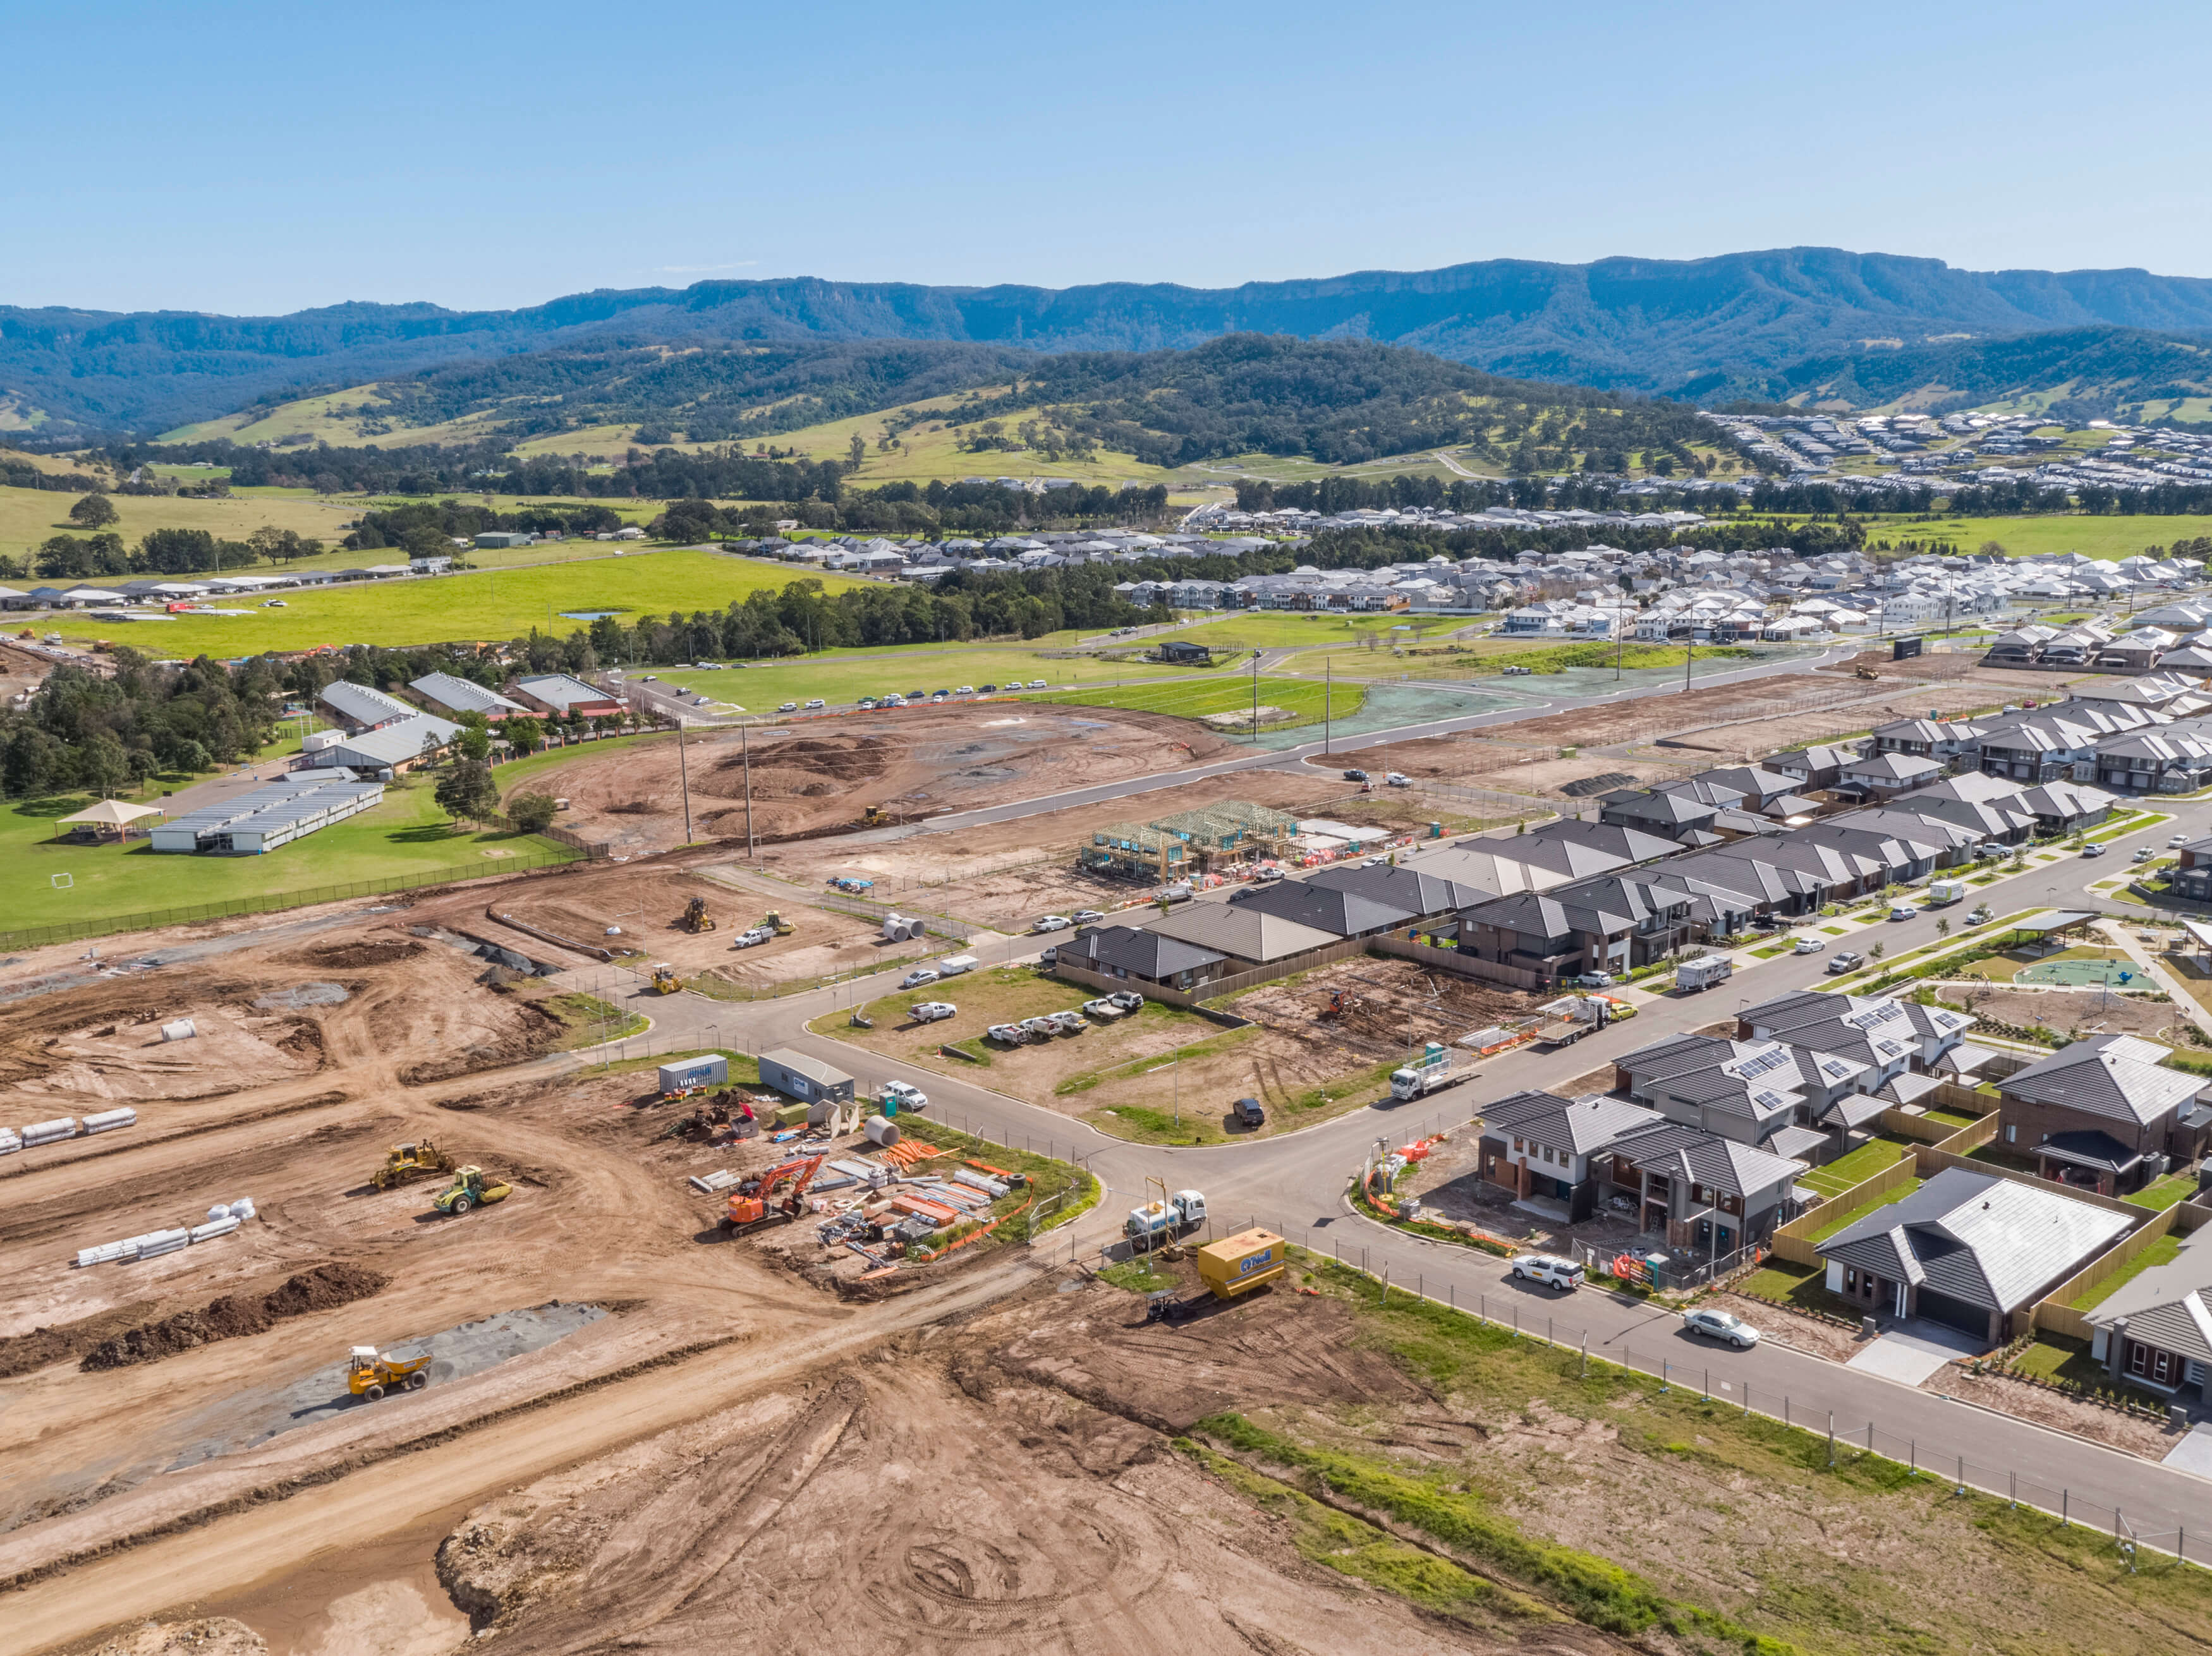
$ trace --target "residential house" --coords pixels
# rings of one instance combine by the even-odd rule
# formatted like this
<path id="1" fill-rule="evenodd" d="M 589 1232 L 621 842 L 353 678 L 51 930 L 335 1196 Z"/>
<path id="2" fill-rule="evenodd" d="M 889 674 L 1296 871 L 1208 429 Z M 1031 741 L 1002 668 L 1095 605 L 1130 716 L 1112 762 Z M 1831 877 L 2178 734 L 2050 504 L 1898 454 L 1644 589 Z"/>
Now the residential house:
<path id="1" fill-rule="evenodd" d="M 1850 1135 L 1880 1117 L 1883 1105 L 1866 1098 L 1870 1085 L 1879 1085 L 1880 1074 L 1863 1062 L 1786 1041 L 1728 1040 L 1692 1033 L 1664 1038 L 1615 1060 L 1616 1087 L 1635 1101 L 1657 1111 L 1673 1121 L 1808 1163 L 1829 1159 L 1849 1147 Z"/>
<path id="2" fill-rule="evenodd" d="M 1873 733 L 1875 753 L 1898 753 L 1932 759 L 1941 763 L 1973 749 L 1983 733 L 1980 726 L 1963 722 L 1912 718 L 1876 727 Z"/>
<path id="3" fill-rule="evenodd" d="M 1932 759 L 1897 752 L 1879 752 L 1850 761 L 1842 768 L 1838 786 L 1877 798 L 1889 798 L 1938 779 L 1944 767 Z"/>
<path id="4" fill-rule="evenodd" d="M 1943 1060 L 1964 1044 L 1966 1033 L 1978 1020 L 1970 1015 L 1887 998 L 1865 998 L 1807 989 L 1787 993 L 1741 1010 L 1737 1015 L 1738 1040 L 1778 1040 L 1863 1065 L 1873 1073 L 1856 1083 L 1861 1090 L 1875 1090 L 1903 1073 L 1934 1073 L 1949 1067 Z"/>
<path id="5" fill-rule="evenodd" d="M 1477 1160 L 1482 1179 L 1513 1192 L 1518 1199 L 1560 1202 L 1572 1223 L 1592 1217 L 1601 1197 L 1608 1152 L 1623 1134 L 1660 1122 L 1657 1113 L 1632 1103 L 1601 1095 L 1570 1101 L 1546 1092 L 1522 1091 L 1484 1106 Z"/>
<path id="6" fill-rule="evenodd" d="M 1119 925 L 1081 928 L 1071 940 L 1056 945 L 1057 967 L 1076 967 L 1105 977 L 1188 992 L 1224 974 L 1229 969 L 1227 957 L 1219 952 L 1148 929 Z"/>
<path id="7" fill-rule="evenodd" d="M 1664 1235 L 1669 1247 L 1704 1259 L 1724 1258 L 1743 1247 L 1764 1241 L 1801 1210 L 1796 1182 L 1808 1169 L 1798 1159 L 1666 1120 L 1624 1135 L 1609 1148 L 1606 1180 L 1633 1199 L 1639 1230 Z"/>
<path id="8" fill-rule="evenodd" d="M 2106 1250 L 2131 1228 L 2128 1216 L 2039 1186 L 1955 1167 L 1944 1169 L 1909 1193 L 1853 1222 L 1816 1246 L 1825 1265 L 1826 1289 L 1876 1313 L 1900 1319 L 1917 1316 L 1948 1325 L 1993 1345 L 2010 1338 L 2014 1317 Z"/>
<path id="9" fill-rule="evenodd" d="M 1506 896 L 1462 912 L 1458 925 L 1459 947 L 1474 957 L 1534 971 L 1549 981 L 1589 972 L 1618 974 L 1661 959 L 1690 939 L 1689 895 L 1621 875 L 1607 875 L 1546 893 Z"/>
<path id="10" fill-rule="evenodd" d="M 1287 880 L 1234 891 L 1228 902 L 1230 907 L 1275 915 L 1342 938 L 1376 937 L 1409 925 L 1418 918 L 1415 912 L 1353 890 L 1322 886 L 1303 880 Z"/>
<path id="11" fill-rule="evenodd" d="M 1763 768 L 1790 777 L 1802 792 L 1831 791 L 1842 781 L 1844 767 L 1862 757 L 1860 749 L 1850 745 L 1814 744 L 1803 749 L 1771 755 L 1759 762 Z"/>
<path id="12" fill-rule="evenodd" d="M 2143 1186 L 2173 1165 L 2194 1162 L 2203 1155 L 2212 1131 L 2212 1083 L 2192 1073 L 2162 1066 L 2171 1049 L 2133 1035 L 2099 1034 L 2079 1041 L 1998 1082 L 1999 1141 L 2018 1155 L 2033 1157 L 2044 1178 L 2123 1196 Z"/>
<path id="13" fill-rule="evenodd" d="M 2091 1356 L 2103 1364 L 2109 1378 L 2174 1397 L 2193 1387 L 2198 1404 L 2212 1403 L 2212 1228 L 2200 1228 L 2181 1241 L 2176 1257 L 2133 1275 L 2085 1314 L 2093 1330 Z"/>
<path id="14" fill-rule="evenodd" d="M 1191 902 L 1148 923 L 1146 929 L 1224 955 L 1235 971 L 1240 973 L 1269 966 L 1344 941 L 1332 933 L 1260 910 L 1224 902 Z"/>
<path id="15" fill-rule="evenodd" d="M 1338 889 L 1411 914 L 1415 923 L 1443 921 L 1454 918 L 1459 912 L 1503 894 L 1465 884 L 1450 877 L 1409 867 L 1359 865 L 1346 864 L 1318 870 L 1302 883 L 1309 888 Z"/>

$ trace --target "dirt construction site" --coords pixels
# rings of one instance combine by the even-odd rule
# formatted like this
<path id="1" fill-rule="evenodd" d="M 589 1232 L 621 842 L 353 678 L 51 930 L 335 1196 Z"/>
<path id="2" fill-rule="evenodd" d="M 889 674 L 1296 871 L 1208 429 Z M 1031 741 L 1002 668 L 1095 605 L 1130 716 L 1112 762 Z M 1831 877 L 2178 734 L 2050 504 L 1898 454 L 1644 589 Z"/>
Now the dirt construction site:
<path id="1" fill-rule="evenodd" d="M 896 821 L 913 820 L 1172 770 L 1230 755 L 1235 748 L 1191 722 L 1137 712 L 983 701 L 815 720 L 753 732 L 717 731 L 688 736 L 681 761 L 672 738 L 580 756 L 539 773 L 531 786 L 570 801 L 563 825 L 626 856 L 667 850 L 684 844 L 683 778 L 688 771 L 694 838 L 745 840 L 748 773 L 754 838 L 773 843 L 858 826 L 867 805 L 881 806 Z"/>

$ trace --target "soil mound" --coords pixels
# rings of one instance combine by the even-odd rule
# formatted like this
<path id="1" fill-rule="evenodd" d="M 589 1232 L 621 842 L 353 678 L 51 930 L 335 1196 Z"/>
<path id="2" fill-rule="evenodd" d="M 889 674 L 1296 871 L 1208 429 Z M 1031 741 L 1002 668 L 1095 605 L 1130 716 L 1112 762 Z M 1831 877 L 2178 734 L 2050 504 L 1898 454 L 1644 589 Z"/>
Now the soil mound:
<path id="1" fill-rule="evenodd" d="M 215 1341 L 264 1332 L 280 1320 L 347 1304 L 380 1292 L 391 1280 L 378 1271 L 354 1265 L 335 1263 L 292 1276 L 273 1291 L 258 1297 L 224 1295 L 204 1307 L 135 1327 L 96 1346 L 80 1361 L 81 1372 L 96 1372 L 152 1362 Z"/>
<path id="2" fill-rule="evenodd" d="M 803 737 L 754 749 L 751 760 L 752 786 L 757 798 L 829 796 L 882 778 L 902 755 L 901 745 L 886 737 L 869 736 Z M 744 759 L 741 753 L 719 760 L 699 785 L 701 792 L 725 798 L 741 798 L 744 790 Z"/>
<path id="3" fill-rule="evenodd" d="M 264 1639 L 244 1623 L 225 1616 L 178 1623 L 148 1622 L 129 1634 L 119 1635 L 98 1647 L 92 1656 L 267 1656 L 268 1646 Z"/>
<path id="4" fill-rule="evenodd" d="M 424 952 L 426 945 L 411 938 L 359 941 L 321 945 L 301 952 L 301 958 L 311 964 L 333 968 L 362 968 L 386 966 L 410 959 Z"/>
<path id="5" fill-rule="evenodd" d="M 29 1333 L 0 1339 L 0 1379 L 9 1378 L 77 1356 L 88 1348 L 124 1331 L 156 1307 L 154 1301 L 134 1302 L 73 1323 L 33 1328 Z"/>

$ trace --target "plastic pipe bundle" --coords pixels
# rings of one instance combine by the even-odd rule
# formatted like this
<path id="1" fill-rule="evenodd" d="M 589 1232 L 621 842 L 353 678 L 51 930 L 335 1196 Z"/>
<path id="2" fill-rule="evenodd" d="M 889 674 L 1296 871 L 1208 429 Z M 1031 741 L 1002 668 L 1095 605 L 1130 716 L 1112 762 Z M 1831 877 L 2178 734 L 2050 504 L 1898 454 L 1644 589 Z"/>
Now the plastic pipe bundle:
<path id="1" fill-rule="evenodd" d="M 136 1109 L 127 1107 L 88 1115 L 82 1119 L 82 1131 L 88 1135 L 133 1125 L 137 1119 Z"/>
<path id="2" fill-rule="evenodd" d="M 22 1138 L 14 1129 L 0 1128 L 0 1156 L 21 1151 L 22 1146 Z"/>
<path id="3" fill-rule="evenodd" d="M 76 1136 L 80 1125 L 76 1119 L 64 1117 L 28 1125 L 21 1130 L 21 1143 L 27 1146 L 34 1146 L 55 1142 Z"/>
<path id="4" fill-rule="evenodd" d="M 163 1024 L 161 1028 L 164 1041 L 175 1041 L 195 1038 L 198 1033 L 194 1022 L 187 1018 Z"/>
<path id="5" fill-rule="evenodd" d="M 963 1168 L 956 1171 L 951 1177 L 957 1182 L 985 1192 L 994 1198 L 1005 1197 L 1011 1188 L 1006 1182 L 971 1170 Z"/>
<path id="6" fill-rule="evenodd" d="M 198 1243 L 234 1231 L 239 1228 L 240 1222 L 238 1217 L 228 1215 L 219 1219 L 212 1219 L 208 1223 L 191 1228 L 188 1237 L 191 1242 Z"/>
<path id="7" fill-rule="evenodd" d="M 738 1174 L 724 1168 L 702 1175 L 692 1175 L 688 1182 L 702 1193 L 713 1194 L 726 1190 L 738 1182 Z"/>
<path id="8" fill-rule="evenodd" d="M 136 1246 L 131 1254 L 127 1255 L 142 1260 L 182 1250 L 193 1240 L 193 1233 L 188 1229 L 178 1228 L 149 1233 L 134 1240 Z"/>

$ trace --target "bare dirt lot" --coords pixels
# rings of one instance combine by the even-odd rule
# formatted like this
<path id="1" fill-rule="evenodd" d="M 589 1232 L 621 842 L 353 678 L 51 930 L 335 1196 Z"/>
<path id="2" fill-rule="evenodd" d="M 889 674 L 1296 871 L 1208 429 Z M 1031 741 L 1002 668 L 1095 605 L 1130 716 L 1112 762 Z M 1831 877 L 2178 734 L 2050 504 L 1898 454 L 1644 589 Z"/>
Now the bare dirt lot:
<path id="1" fill-rule="evenodd" d="M 934 816 L 1182 767 L 1224 755 L 1235 749 L 1193 723 L 1140 713 L 992 703 L 973 707 L 927 707 L 811 722 L 786 734 L 750 740 L 753 832 L 773 841 L 860 823 L 866 804 L 882 804 L 902 819 Z M 532 786 L 571 801 L 563 823 L 589 839 L 608 840 L 623 855 L 666 850 L 683 842 L 679 755 L 671 741 L 648 743 L 605 755 L 585 754 L 543 773 Z M 736 731 L 690 736 L 685 743 L 696 838 L 744 839 L 745 746 Z"/>

